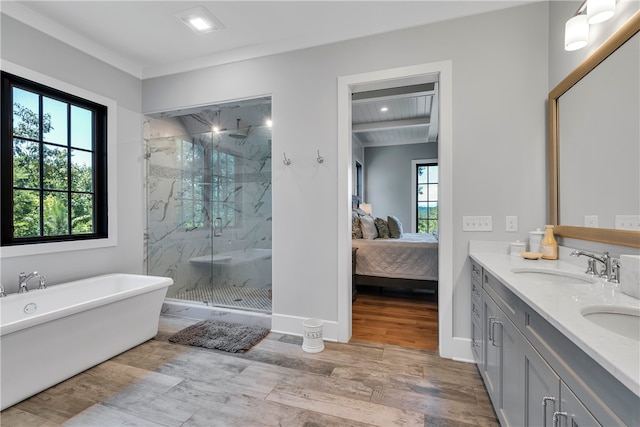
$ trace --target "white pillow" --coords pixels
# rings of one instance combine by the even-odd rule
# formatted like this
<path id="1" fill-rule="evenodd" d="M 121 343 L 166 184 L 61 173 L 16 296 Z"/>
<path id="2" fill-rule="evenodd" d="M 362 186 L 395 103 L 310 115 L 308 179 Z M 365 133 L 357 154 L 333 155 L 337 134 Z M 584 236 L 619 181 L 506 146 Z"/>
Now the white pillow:
<path id="1" fill-rule="evenodd" d="M 393 216 L 388 216 L 387 218 L 388 226 L 391 238 L 401 238 L 403 235 L 403 228 L 401 223 L 397 217 Z"/>
<path id="2" fill-rule="evenodd" d="M 360 217 L 360 221 L 363 237 L 362 238 L 372 240 L 378 238 L 378 233 L 377 228 L 374 221 L 374 218 L 368 215 Z"/>

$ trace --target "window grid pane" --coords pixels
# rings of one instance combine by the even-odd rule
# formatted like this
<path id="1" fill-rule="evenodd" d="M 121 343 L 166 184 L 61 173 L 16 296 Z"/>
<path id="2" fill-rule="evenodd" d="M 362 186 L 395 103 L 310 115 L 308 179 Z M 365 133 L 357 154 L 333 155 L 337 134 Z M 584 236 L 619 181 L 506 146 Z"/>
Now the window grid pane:
<path id="1" fill-rule="evenodd" d="M 416 208 L 416 229 L 418 233 L 431 233 L 438 230 L 438 167 L 436 163 L 430 164 L 421 164 L 416 166 L 416 199 L 417 203 Z"/>
<path id="2" fill-rule="evenodd" d="M 3 84 L 11 88 L 1 96 L 11 96 L 10 106 L 12 111 L 2 115 L 3 126 L 9 123 L 6 134 L 9 148 L 3 135 L 2 152 L 12 154 L 11 158 L 3 158 L 2 166 L 12 170 L 11 179 L 3 182 L 2 210 L 11 219 L 2 228 L 2 244 L 37 243 L 57 238 L 68 241 L 74 235 L 91 235 L 90 237 L 107 237 L 106 194 L 106 168 L 100 186 L 104 190 L 100 200 L 102 212 L 98 230 L 96 226 L 96 129 L 100 132 L 102 163 L 106 166 L 106 107 L 46 87 L 3 72 L 2 77 Z M 81 150 L 71 150 L 72 138 L 76 145 Z"/>

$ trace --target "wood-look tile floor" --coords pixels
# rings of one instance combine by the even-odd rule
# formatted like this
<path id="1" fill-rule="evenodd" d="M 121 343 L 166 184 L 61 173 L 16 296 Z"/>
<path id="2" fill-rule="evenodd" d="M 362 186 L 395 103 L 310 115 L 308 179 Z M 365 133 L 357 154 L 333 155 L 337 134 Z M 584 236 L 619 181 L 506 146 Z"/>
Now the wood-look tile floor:
<path id="1" fill-rule="evenodd" d="M 325 342 L 325 351 L 311 354 L 301 351 L 302 338 L 273 333 L 245 354 L 234 354 L 174 344 L 167 341 L 168 336 L 196 321 L 163 316 L 160 320 L 160 330 L 157 337 L 7 409 L 0 414 L 1 427 L 70 426 L 90 427 L 133 426 L 455 426 L 498 426 L 496 418 L 475 365 L 440 358 L 436 353 L 397 346 L 355 341 L 345 344 Z"/>
<path id="2" fill-rule="evenodd" d="M 352 305 L 352 339 L 385 344 L 393 344 L 409 348 L 438 351 L 438 317 L 437 296 L 431 293 L 408 290 L 359 286 L 356 300 Z"/>

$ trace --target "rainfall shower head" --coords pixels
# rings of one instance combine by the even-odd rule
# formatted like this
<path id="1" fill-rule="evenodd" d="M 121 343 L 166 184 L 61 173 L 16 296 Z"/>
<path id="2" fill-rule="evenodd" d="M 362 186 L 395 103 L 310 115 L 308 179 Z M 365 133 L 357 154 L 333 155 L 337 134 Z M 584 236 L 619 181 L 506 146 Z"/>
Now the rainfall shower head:
<path id="1" fill-rule="evenodd" d="M 248 134 L 251 127 L 250 125 L 246 130 L 246 133 L 244 133 L 240 132 L 240 118 L 237 118 L 237 128 L 235 133 L 230 133 L 229 136 L 233 138 L 240 139 L 246 139 Z"/>

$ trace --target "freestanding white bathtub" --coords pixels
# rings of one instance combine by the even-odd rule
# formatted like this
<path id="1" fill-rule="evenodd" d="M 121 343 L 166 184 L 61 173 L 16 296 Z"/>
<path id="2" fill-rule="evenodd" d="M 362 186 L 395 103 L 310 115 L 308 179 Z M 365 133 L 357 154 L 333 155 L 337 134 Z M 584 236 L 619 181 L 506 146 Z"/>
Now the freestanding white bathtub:
<path id="1" fill-rule="evenodd" d="M 160 311 L 167 289 L 173 282 L 171 278 L 126 274 L 108 274 L 52 286 L 42 290 L 33 290 L 23 294 L 12 294 L 0 299 L 0 411 L 20 401 L 152 338 L 157 334 Z"/>

